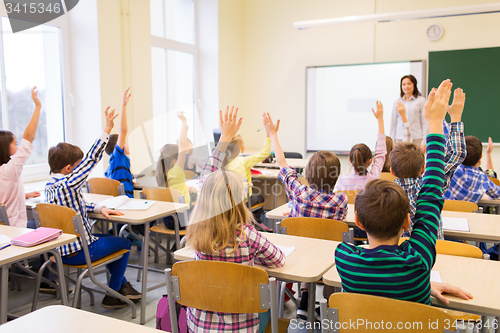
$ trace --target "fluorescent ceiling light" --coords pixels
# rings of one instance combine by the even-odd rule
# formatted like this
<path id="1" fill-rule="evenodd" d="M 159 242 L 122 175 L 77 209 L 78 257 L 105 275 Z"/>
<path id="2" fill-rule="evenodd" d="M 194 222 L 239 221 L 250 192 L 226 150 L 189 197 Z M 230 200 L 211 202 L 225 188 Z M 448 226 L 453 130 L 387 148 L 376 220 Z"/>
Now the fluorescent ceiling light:
<path id="1" fill-rule="evenodd" d="M 500 12 L 500 2 L 492 3 L 475 5 L 451 7 L 399 12 L 354 16 L 350 16 L 335 18 L 294 22 L 294 28 L 301 30 L 305 29 L 325 26 L 342 25 L 365 23 L 372 23 L 420 19 L 434 18 L 456 16 L 491 13 Z"/>

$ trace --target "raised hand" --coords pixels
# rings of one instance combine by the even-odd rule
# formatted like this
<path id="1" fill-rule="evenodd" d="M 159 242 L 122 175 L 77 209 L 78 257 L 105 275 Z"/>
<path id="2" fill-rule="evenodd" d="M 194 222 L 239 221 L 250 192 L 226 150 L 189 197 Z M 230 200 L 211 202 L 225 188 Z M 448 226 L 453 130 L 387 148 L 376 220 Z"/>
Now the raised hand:
<path id="1" fill-rule="evenodd" d="M 377 111 L 375 111 L 372 107 L 372 111 L 375 117 L 378 121 L 383 121 L 383 106 L 381 102 L 379 101 L 376 102 L 376 107 Z M 404 106 L 403 107 L 404 109 Z"/>
<path id="2" fill-rule="evenodd" d="M 280 121 L 281 120 L 277 120 L 276 124 L 273 123 L 270 115 L 268 114 L 270 113 L 263 113 L 263 124 L 265 127 L 268 134 L 271 135 L 276 134 L 279 129 Z"/>
<path id="3" fill-rule="evenodd" d="M 430 133 L 436 133 L 441 134 L 443 133 L 442 124 L 447 111 L 449 99 L 451 95 L 451 89 L 452 85 L 451 81 L 448 79 L 442 82 L 436 91 L 432 90 L 424 107 L 424 116 L 429 126 Z"/>
<path id="4" fill-rule="evenodd" d="M 448 108 L 448 114 L 449 112 L 451 118 L 451 122 L 460 122 L 464 107 L 465 101 L 465 94 L 461 88 L 457 88 L 454 92 L 454 96 L 452 105 Z"/>
<path id="5" fill-rule="evenodd" d="M 117 116 L 118 118 L 118 114 L 115 114 L 115 109 L 109 111 L 110 107 L 108 106 L 105 111 L 105 115 L 106 123 L 104 131 L 109 134 L 111 134 L 110 133 L 114 126 L 114 120 Z"/>
<path id="6" fill-rule="evenodd" d="M 397 104 L 396 108 L 398 113 L 401 117 L 402 118 L 402 122 L 404 123 L 408 122 L 406 115 L 406 110 L 404 105 L 400 100 Z"/>
<path id="7" fill-rule="evenodd" d="M 184 114 L 184 111 L 178 111 L 177 114 L 177 116 L 181 121 L 186 122 L 186 118 Z"/>
<path id="8" fill-rule="evenodd" d="M 131 95 L 131 93 L 129 94 L 130 87 L 126 89 L 123 95 L 123 99 L 122 103 L 123 105 L 127 105 L 130 99 Z"/>
<path id="9" fill-rule="evenodd" d="M 220 109 L 220 122 L 221 136 L 220 141 L 225 142 L 230 142 L 237 133 L 242 123 L 242 118 L 238 118 L 238 108 L 234 109 L 233 105 L 230 110 L 228 105 L 225 112 Z"/>
<path id="10" fill-rule="evenodd" d="M 489 137 L 488 142 L 487 154 L 490 154 L 492 151 L 494 147 L 493 142 L 491 138 L 492 137 Z"/>
<path id="11" fill-rule="evenodd" d="M 36 86 L 32 88 L 31 95 L 32 99 L 35 104 L 36 107 L 41 107 L 42 105 L 40 100 L 39 99 L 37 95 L 38 91 L 36 91 Z"/>

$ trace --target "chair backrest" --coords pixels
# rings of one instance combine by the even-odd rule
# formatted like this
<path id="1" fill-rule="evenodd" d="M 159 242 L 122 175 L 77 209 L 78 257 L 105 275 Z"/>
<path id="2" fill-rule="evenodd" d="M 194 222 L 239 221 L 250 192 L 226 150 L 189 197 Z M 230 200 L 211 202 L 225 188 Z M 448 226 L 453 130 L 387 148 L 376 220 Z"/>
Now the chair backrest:
<path id="1" fill-rule="evenodd" d="M 310 186 L 309 185 L 307 178 L 303 177 L 298 177 L 298 178 L 301 183 L 302 184 L 306 186 Z"/>
<path id="2" fill-rule="evenodd" d="M 141 195 L 142 198 L 152 200 L 170 202 L 175 202 L 175 203 L 179 202 L 179 198 L 181 198 L 182 194 L 180 191 L 172 188 L 158 187 L 152 188 L 143 188 L 142 191 L 143 196 Z"/>
<path id="3" fill-rule="evenodd" d="M 285 158 L 286 158 L 302 159 L 303 158 L 302 154 L 301 154 L 297 152 L 284 152 Z"/>
<path id="4" fill-rule="evenodd" d="M 443 208 L 443 210 L 451 211 L 466 212 L 470 212 L 468 213 L 474 212 L 478 210 L 478 205 L 474 203 L 466 201 L 454 200 L 445 200 Z"/>
<path id="5" fill-rule="evenodd" d="M 186 179 L 193 179 L 195 177 L 195 173 L 192 171 L 188 170 L 184 170 L 185 178 Z"/>
<path id="6" fill-rule="evenodd" d="M 286 227 L 286 234 L 289 235 L 305 237 L 342 242 L 343 241 L 344 233 L 349 233 L 349 228 L 347 224 L 343 222 L 335 220 L 318 218 L 304 217 L 294 217 L 282 220 L 280 226 L 282 227 Z"/>
<path id="7" fill-rule="evenodd" d="M 481 259 L 483 258 L 483 254 L 481 250 L 477 247 L 468 244 L 438 239 L 436 242 L 436 253 L 441 254 L 467 257 Z M 409 238 L 404 237 L 399 240 L 399 244 L 403 243 L 403 242 Z"/>
<path id="8" fill-rule="evenodd" d="M 500 180 L 496 178 L 488 177 L 495 185 L 500 186 Z"/>
<path id="9" fill-rule="evenodd" d="M 349 191 L 338 191 L 347 195 L 348 199 L 348 204 L 355 204 L 356 196 L 358 195 L 360 191 L 356 191 L 353 190 Z"/>
<path id="10" fill-rule="evenodd" d="M 390 181 L 394 181 L 394 180 L 396 177 L 389 172 L 381 172 L 380 179 L 385 179 Z"/>
<path id="11" fill-rule="evenodd" d="M 4 204 L 0 203 L 0 225 L 5 225 L 9 226 L 10 225 L 6 209 L 6 207 Z"/>
<path id="12" fill-rule="evenodd" d="M 97 194 L 116 196 L 123 194 L 119 190 L 120 186 L 123 186 L 119 181 L 111 179 L 105 178 L 92 178 L 87 181 L 90 193 Z"/>
<path id="13" fill-rule="evenodd" d="M 323 331 L 332 332 L 335 327 L 335 321 L 339 324 L 353 322 L 359 324 L 352 326 L 344 324 L 341 328 L 340 332 L 369 332 L 382 331 L 386 332 L 390 331 L 419 332 L 444 332 L 445 328 L 453 333 L 453 327 L 451 327 L 455 321 L 453 316 L 438 308 L 414 302 L 404 301 L 388 298 L 362 294 L 344 293 L 335 293 L 331 295 L 327 306 L 326 298 L 320 302 L 322 320 L 327 319 L 329 324 L 328 329 Z M 429 324 L 438 322 L 435 326 Z M 334 320 L 331 324 L 329 320 Z"/>
<path id="14" fill-rule="evenodd" d="M 73 234 L 79 236 L 78 232 L 75 229 L 73 218 L 76 217 L 76 211 L 70 208 L 54 204 L 41 203 L 36 205 L 35 213 L 35 217 L 38 221 L 41 227 L 46 227 L 50 228 L 61 229 L 64 233 L 69 234 Z"/>

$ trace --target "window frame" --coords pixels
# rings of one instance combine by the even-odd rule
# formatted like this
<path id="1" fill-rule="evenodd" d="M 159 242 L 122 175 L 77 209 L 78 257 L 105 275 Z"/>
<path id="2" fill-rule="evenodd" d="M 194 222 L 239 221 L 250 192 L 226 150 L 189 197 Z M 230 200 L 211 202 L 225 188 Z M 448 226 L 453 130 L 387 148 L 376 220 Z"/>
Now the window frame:
<path id="1" fill-rule="evenodd" d="M 69 64 L 69 34 L 67 10 L 64 15 L 43 24 L 60 28 L 61 37 L 60 40 L 61 60 L 62 106 L 63 110 L 62 114 L 63 120 L 63 140 L 65 143 L 67 137 L 66 133 L 69 131 L 67 118 L 68 114 L 68 103 L 71 97 L 69 93 L 70 89 Z M 50 168 L 47 160 L 47 163 L 24 165 L 21 177 L 24 182 L 28 182 L 49 179 Z M 3 54 L 0 58 L 0 80 L 2 80 L 2 85 L 0 89 L 3 96 L 5 96 L 0 102 L 3 110 L 8 111 L 8 106 L 6 96 L 5 73 L 5 59 L 3 56 L 4 45 L 3 38 L 3 30 L 0 24 L 0 54 Z M 2 119 L 3 127 L 8 130 L 8 112 L 2 112 Z M 0 6 L 0 16 L 8 18 L 7 12 L 5 6 Z"/>

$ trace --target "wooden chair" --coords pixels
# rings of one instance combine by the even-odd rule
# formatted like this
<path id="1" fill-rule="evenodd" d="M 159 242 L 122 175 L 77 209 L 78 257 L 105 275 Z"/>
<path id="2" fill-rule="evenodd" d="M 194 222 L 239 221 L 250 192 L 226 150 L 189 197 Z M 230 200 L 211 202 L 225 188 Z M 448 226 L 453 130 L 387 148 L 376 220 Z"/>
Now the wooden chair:
<path id="1" fill-rule="evenodd" d="M 276 291 L 276 278 L 269 278 L 267 273 L 259 268 L 234 263 L 215 261 L 196 260 L 176 263 L 170 268 L 165 269 L 172 333 L 178 333 L 177 317 L 175 309 L 175 302 L 190 307 L 207 311 L 231 313 L 262 313 L 270 309 L 271 315 L 271 320 L 266 328 L 266 333 L 284 333 L 287 329 L 290 319 L 278 319 L 278 309 Z"/>
<path id="2" fill-rule="evenodd" d="M 125 192 L 123 184 L 116 180 L 105 178 L 92 178 L 87 180 L 87 189 L 89 193 L 108 195 L 112 196 L 125 195 Z"/>
<path id="3" fill-rule="evenodd" d="M 330 296 L 328 304 L 326 298 L 320 302 L 321 318 L 321 322 L 328 322 L 328 325 L 322 326 L 322 333 L 339 332 L 357 332 L 355 333 L 381 331 L 386 332 L 390 331 L 403 330 L 406 332 L 441 332 L 459 332 L 459 330 L 453 330 L 453 327 L 447 327 L 446 324 L 453 325 L 455 318 L 449 314 L 438 308 L 418 303 L 362 294 L 344 293 L 335 293 Z M 334 330 L 336 323 L 342 324 L 351 322 L 358 323 L 358 320 L 364 320 L 358 327 L 352 327 L 348 326 L 339 330 Z M 437 322 L 437 328 L 429 327 L 430 322 L 434 323 Z M 409 330 L 405 327 L 398 327 L 398 324 L 408 325 Z M 383 321 L 385 330 L 380 326 Z M 370 322 L 374 326 L 368 326 Z"/>
<path id="4" fill-rule="evenodd" d="M 390 172 L 381 172 L 380 179 L 383 179 L 388 180 L 394 182 L 394 180 L 396 177 Z"/>
<path id="5" fill-rule="evenodd" d="M 276 229 L 278 233 L 296 236 L 313 238 L 333 241 L 353 243 L 354 241 L 354 232 L 353 228 L 349 228 L 346 223 L 337 220 L 317 218 L 305 217 L 296 217 L 292 218 L 286 218 L 281 221 L 276 223 Z M 280 292 L 280 300 L 279 315 L 282 316 L 284 309 L 284 298 L 286 292 L 292 301 L 293 300 L 298 309 L 299 304 L 286 288 L 286 282 L 282 282 Z M 323 283 L 320 279 L 319 283 Z"/>
<path id="6" fill-rule="evenodd" d="M 490 177 L 488 177 L 495 185 L 500 186 L 500 180 L 496 178 Z"/>
<path id="7" fill-rule="evenodd" d="M 466 201 L 454 200 L 445 200 L 443 208 L 443 210 L 451 211 L 466 212 L 470 213 L 479 211 L 478 210 L 478 205 L 474 203 Z"/>
<path id="8" fill-rule="evenodd" d="M 309 186 L 309 184 L 306 177 L 298 177 L 298 178 L 302 185 Z"/>
<path id="9" fill-rule="evenodd" d="M 481 250 L 477 247 L 468 244 L 438 239 L 436 242 L 436 253 L 441 254 L 467 257 L 472 258 L 483 259 L 483 254 Z M 410 239 L 406 237 L 402 237 L 399 241 L 400 246 L 404 241 Z"/>
<path id="10" fill-rule="evenodd" d="M 191 179 L 195 178 L 195 173 L 193 171 L 187 170 L 183 170 L 185 175 L 185 179 Z"/>
<path id="11" fill-rule="evenodd" d="M 65 233 L 75 235 L 81 239 L 82 248 L 85 254 L 86 264 L 80 265 L 72 265 L 64 264 L 65 267 L 74 268 L 83 271 L 79 275 L 76 281 L 72 280 L 67 276 L 66 278 L 74 283 L 76 287 L 73 302 L 73 307 L 79 306 L 81 302 L 82 279 L 88 275 L 92 282 L 104 290 L 92 289 L 91 290 L 118 298 L 132 306 L 132 318 L 136 318 L 136 307 L 134 303 L 126 297 L 97 280 L 94 270 L 117 260 L 130 250 L 123 249 L 96 261 L 92 261 L 89 253 L 87 236 L 85 231 L 81 215 L 71 208 L 53 204 L 37 204 L 35 212 L 35 219 L 39 222 L 40 226 L 45 227 L 60 229 Z M 36 310 L 40 285 L 40 278 L 45 268 L 50 262 L 50 260 L 42 265 L 39 272 L 33 302 L 32 311 Z M 91 293 L 91 305 L 93 305 L 93 296 Z"/>
<path id="12" fill-rule="evenodd" d="M 157 236 L 153 241 L 155 244 L 155 262 L 158 262 L 158 248 L 160 248 L 168 254 L 171 254 L 170 247 L 170 236 L 175 236 L 176 248 L 180 249 L 180 237 L 186 235 L 186 230 L 180 230 L 180 227 L 186 227 L 188 219 L 187 212 L 186 210 L 181 213 L 172 215 L 174 219 L 174 223 L 175 229 L 173 230 L 166 227 L 162 220 L 158 220 L 156 225 L 150 227 L 150 231 L 160 234 L 167 235 L 167 248 L 164 248 L 158 241 Z M 171 188 L 159 187 L 153 188 L 144 188 L 140 193 L 141 199 L 144 199 L 160 201 L 178 203 L 185 203 L 185 198 L 180 191 Z"/>
<path id="13" fill-rule="evenodd" d="M 4 204 L 0 203 L 0 225 L 5 225 L 9 226 L 10 225 L 7 212 L 6 210 L 6 206 Z"/>
<path id="14" fill-rule="evenodd" d="M 346 194 L 348 198 L 348 204 L 355 204 L 355 202 L 356 198 L 360 191 L 356 191 L 352 190 L 354 191 L 338 191 Z"/>

